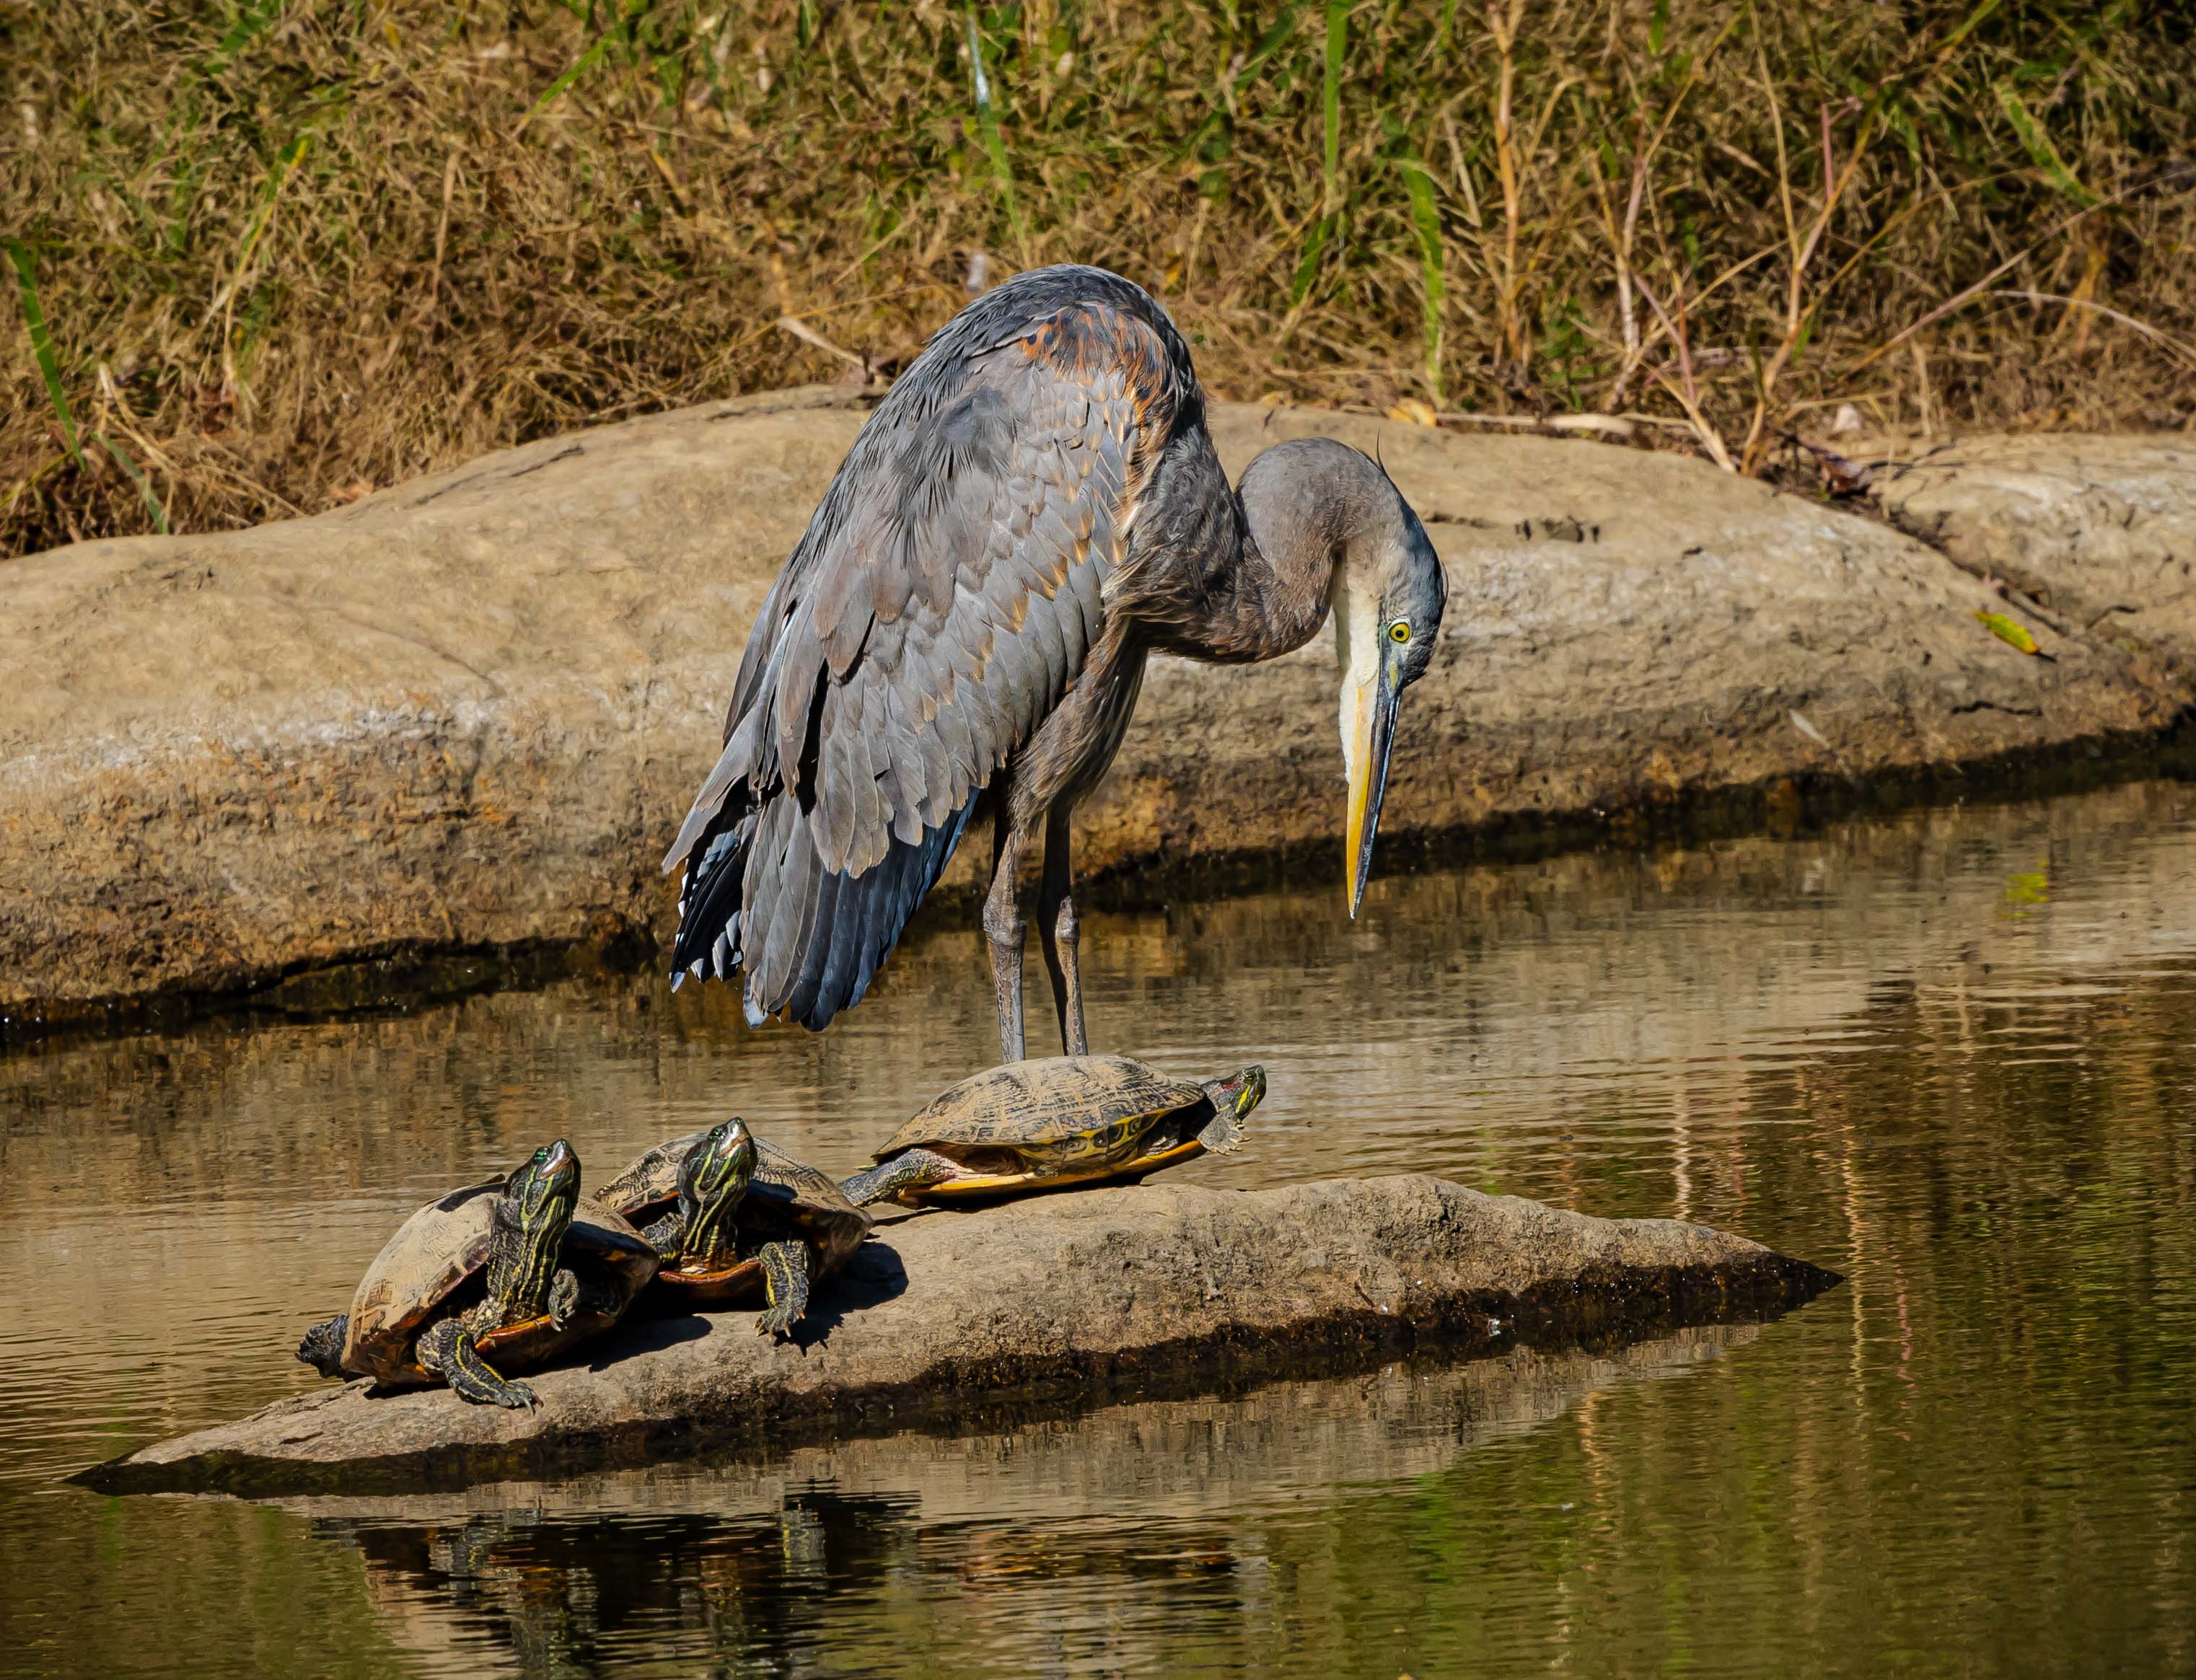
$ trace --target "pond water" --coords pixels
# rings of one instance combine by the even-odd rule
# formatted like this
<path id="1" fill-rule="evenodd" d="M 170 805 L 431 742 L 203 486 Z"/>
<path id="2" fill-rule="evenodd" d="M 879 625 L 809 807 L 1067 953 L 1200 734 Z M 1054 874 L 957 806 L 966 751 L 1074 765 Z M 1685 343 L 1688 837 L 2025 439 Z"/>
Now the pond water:
<path id="1" fill-rule="evenodd" d="M 603 979 L 360 1019 L 81 1042 L 0 1058 L 0 1671 L 58 1674 L 1416 1674 L 2164 1672 L 2196 1665 L 2196 796 L 2162 782 L 2032 805 L 1936 811 L 1803 836 L 1415 873 L 1377 881 L 1353 927 L 1338 883 L 1086 918 L 1093 1037 L 1188 1072 L 1263 1060 L 1273 1085 L 1245 1152 L 1180 1169 L 1218 1186 L 1419 1169 L 1604 1215 L 1676 1215 L 1735 1229 L 1847 1273 L 1846 1284 L 1770 1325 L 1703 1331 L 1598 1355 L 1552 1352 L 1125 1406 L 972 1435 L 900 1436 L 407 1500 L 238 1502 L 96 1497 L 60 1481 L 86 1464 L 316 1383 L 289 1352 L 413 1205 L 561 1133 L 596 1167 L 733 1111 L 817 1164 L 846 1171 L 922 1100 L 992 1058 L 990 992 L 974 934 L 947 927 L 911 938 L 878 994 L 825 1036 L 745 1031 L 725 990 Z"/>

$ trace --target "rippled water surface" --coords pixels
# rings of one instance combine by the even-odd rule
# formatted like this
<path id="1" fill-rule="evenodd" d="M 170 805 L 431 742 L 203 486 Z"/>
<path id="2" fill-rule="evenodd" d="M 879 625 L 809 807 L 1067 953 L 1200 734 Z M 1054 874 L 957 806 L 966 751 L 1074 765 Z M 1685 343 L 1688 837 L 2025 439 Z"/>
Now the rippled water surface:
<path id="1" fill-rule="evenodd" d="M 1734 1228 L 1848 1273 L 1849 1282 L 1787 1319 L 1589 1354 L 1548 1352 L 1105 1409 L 983 1435 L 898 1437 L 411 1500 L 108 1499 L 61 1484 L 85 1464 L 315 1383 L 289 1350 L 414 1204 L 563 1133 L 593 1167 L 734 1110 L 816 1163 L 845 1171 L 921 1100 L 991 1058 L 989 989 L 972 933 L 947 929 L 912 939 L 878 994 L 825 1036 L 744 1031 L 723 990 L 592 980 L 378 1019 L 84 1043 L 0 1059 L 0 1671 L 71 1673 L 1415 1674 L 2188 1672 L 2196 1652 L 2196 798 L 2162 782 L 2026 807 L 1934 812 L 1809 837 L 1426 873 L 1378 882 L 1353 927 L 1336 884 L 1085 920 L 1094 1037 L 1188 1072 L 1263 1060 L 1273 1086 L 1243 1154 L 1182 1169 L 1217 1185 L 1419 1169 L 1604 1215 L 1676 1215 Z"/>

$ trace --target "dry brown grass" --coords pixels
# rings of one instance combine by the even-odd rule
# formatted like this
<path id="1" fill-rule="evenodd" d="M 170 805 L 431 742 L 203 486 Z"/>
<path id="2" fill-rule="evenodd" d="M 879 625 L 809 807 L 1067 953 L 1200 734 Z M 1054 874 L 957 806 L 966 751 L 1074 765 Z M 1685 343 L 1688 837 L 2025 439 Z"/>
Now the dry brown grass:
<path id="1" fill-rule="evenodd" d="M 1762 471 L 1784 436 L 1846 402 L 1884 424 L 2185 425 L 2196 402 L 2196 60 L 2186 3 L 2053 7 L 2020 0 L 1748 7 L 1716 0 L 1032 1 L 973 13 L 992 101 L 973 97 L 968 9 L 866 0 L 571 0 L 570 5 L 369 0 L 90 1 L 0 9 L 12 156 L 0 173 L 0 226 L 30 260 L 77 440 L 72 450 L 19 309 L 0 371 L 0 554 L 103 533 L 216 528 L 316 510 L 473 453 L 585 422 L 847 371 L 841 356 L 904 356 L 964 300 L 973 254 L 989 274 L 1068 258 L 1111 265 L 1155 289 L 1194 338 L 1205 380 L 1222 395 L 1545 414 L 1649 413 L 1737 469 Z"/>

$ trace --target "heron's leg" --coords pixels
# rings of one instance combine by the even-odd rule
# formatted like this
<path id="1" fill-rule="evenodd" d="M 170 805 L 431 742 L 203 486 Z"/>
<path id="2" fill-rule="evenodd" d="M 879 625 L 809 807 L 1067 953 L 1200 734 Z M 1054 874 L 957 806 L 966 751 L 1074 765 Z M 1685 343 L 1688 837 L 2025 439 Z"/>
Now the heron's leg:
<path id="1" fill-rule="evenodd" d="M 1038 913 L 1041 945 L 1052 984 L 1064 1054 L 1075 1057 L 1088 1054 L 1078 962 L 1078 926 L 1072 897 L 1070 843 L 1071 807 L 1063 800 L 1054 805 L 1048 816 Z"/>
<path id="2" fill-rule="evenodd" d="M 1021 980 L 1026 927 L 1019 898 L 1019 876 L 1026 835 L 1026 825 L 1014 817 L 1010 774 L 1003 774 L 995 783 L 997 803 L 994 872 L 982 919 L 993 966 L 1003 1060 L 1012 1062 L 1022 1060 L 1026 1054 Z"/>

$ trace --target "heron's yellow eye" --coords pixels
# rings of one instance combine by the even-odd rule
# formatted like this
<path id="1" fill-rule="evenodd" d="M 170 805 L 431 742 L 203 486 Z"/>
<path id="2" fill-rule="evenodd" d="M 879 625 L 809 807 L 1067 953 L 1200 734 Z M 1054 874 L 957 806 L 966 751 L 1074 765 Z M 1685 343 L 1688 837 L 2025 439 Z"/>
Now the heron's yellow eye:
<path id="1" fill-rule="evenodd" d="M 1398 620 L 1390 625 L 1389 632 L 1392 640 L 1399 644 L 1408 643 L 1411 634 L 1410 626 L 1407 621 Z"/>

